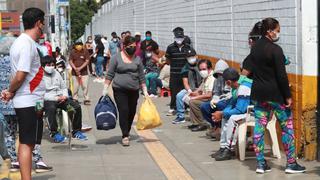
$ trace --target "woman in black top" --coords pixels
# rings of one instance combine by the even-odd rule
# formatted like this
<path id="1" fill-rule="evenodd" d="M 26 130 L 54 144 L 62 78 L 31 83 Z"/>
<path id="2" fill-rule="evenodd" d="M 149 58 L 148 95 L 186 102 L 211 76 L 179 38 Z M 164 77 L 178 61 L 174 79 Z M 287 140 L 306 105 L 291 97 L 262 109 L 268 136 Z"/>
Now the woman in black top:
<path id="1" fill-rule="evenodd" d="M 285 171 L 287 173 L 299 173 L 305 171 L 305 167 L 299 165 L 296 161 L 295 147 L 294 140 L 293 121 L 291 109 L 292 103 L 292 99 L 289 87 L 289 84 L 284 62 L 285 57 L 282 48 L 273 42 L 279 41 L 280 27 L 279 22 L 275 19 L 271 18 L 267 18 L 262 21 L 262 38 L 256 42 L 255 46 L 253 46 L 250 54 L 251 62 L 251 69 L 253 77 L 253 84 L 251 94 L 251 99 L 253 100 L 255 107 L 254 109 L 256 121 L 254 131 L 254 142 L 257 161 L 257 166 L 256 173 L 263 173 L 271 170 L 264 158 L 264 134 L 266 126 L 273 112 L 276 116 L 282 130 L 282 140 L 287 158 L 287 163 Z"/>

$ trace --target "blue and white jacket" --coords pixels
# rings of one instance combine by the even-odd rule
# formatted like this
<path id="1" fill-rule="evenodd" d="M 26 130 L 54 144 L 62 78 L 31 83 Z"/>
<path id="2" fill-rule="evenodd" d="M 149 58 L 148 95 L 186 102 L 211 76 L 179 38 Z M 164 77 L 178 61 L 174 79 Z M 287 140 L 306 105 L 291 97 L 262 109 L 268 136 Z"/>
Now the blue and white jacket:
<path id="1" fill-rule="evenodd" d="M 225 119 L 229 119 L 232 115 L 245 114 L 247 110 L 248 105 L 250 105 L 250 96 L 251 92 L 252 80 L 244 76 L 240 76 L 240 79 L 238 80 L 239 86 L 237 89 L 232 89 L 232 98 L 228 101 L 228 105 L 227 106 L 223 111 L 223 118 Z"/>

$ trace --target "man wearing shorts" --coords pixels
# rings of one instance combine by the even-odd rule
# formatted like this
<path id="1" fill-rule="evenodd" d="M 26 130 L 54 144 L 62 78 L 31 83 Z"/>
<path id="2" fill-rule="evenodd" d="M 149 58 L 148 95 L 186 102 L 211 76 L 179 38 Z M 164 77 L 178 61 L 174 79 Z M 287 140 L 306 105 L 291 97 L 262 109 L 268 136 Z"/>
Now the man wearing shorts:
<path id="1" fill-rule="evenodd" d="M 37 8 L 28 8 L 23 13 L 22 18 L 25 31 L 15 41 L 11 47 L 10 52 L 10 58 L 13 79 L 11 81 L 9 89 L 2 91 L 1 96 L 4 101 L 8 101 L 13 98 L 13 104 L 18 118 L 19 132 L 19 145 L 18 158 L 20 166 L 20 171 L 22 180 L 31 180 L 32 158 L 32 151 L 34 148 L 35 144 L 40 144 L 41 142 L 43 128 L 42 113 L 41 107 L 43 103 L 43 98 L 45 91 L 45 85 L 43 80 L 43 75 L 44 73 L 40 63 L 40 57 L 36 46 L 36 42 L 43 33 L 45 12 Z"/>

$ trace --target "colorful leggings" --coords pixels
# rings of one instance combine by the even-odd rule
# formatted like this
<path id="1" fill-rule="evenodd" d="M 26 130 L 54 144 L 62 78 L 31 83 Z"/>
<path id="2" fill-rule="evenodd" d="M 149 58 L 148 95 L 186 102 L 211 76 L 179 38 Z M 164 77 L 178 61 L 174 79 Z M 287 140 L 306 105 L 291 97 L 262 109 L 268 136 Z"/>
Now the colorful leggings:
<path id="1" fill-rule="evenodd" d="M 282 141 L 285 151 L 287 158 L 287 163 L 291 163 L 295 162 L 296 155 L 295 153 L 294 134 L 293 125 L 293 121 L 291 109 L 285 107 L 285 105 L 274 102 L 264 102 L 260 103 L 254 102 L 255 121 L 256 120 L 254 131 L 254 144 L 256 156 L 258 162 L 264 162 L 264 137 L 266 126 L 273 112 L 279 122 L 280 126 L 282 130 Z"/>

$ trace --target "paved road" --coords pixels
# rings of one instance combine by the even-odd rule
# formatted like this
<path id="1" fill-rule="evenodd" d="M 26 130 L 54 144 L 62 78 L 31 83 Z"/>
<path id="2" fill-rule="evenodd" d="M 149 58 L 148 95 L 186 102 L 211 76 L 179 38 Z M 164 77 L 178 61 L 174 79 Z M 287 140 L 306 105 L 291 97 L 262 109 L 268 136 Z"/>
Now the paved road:
<path id="1" fill-rule="evenodd" d="M 209 156 L 214 151 L 218 149 L 219 143 L 208 139 L 204 136 L 204 132 L 191 132 L 185 127 L 189 124 L 175 125 L 171 124 L 172 117 L 165 116 L 168 106 L 169 98 L 158 98 L 154 100 L 163 121 L 163 125 L 153 130 L 136 132 L 132 131 L 132 141 L 130 147 L 122 147 L 121 143 L 121 134 L 119 126 L 115 129 L 110 131 L 98 131 L 94 129 L 88 132 L 89 140 L 84 142 L 72 140 L 73 150 L 68 149 L 68 144 L 53 144 L 48 136 L 48 131 L 45 131 L 42 146 L 42 151 L 45 161 L 55 168 L 53 172 L 33 175 L 33 179 L 38 180 L 89 180 L 155 180 L 170 179 L 229 180 L 233 179 L 243 180 L 270 179 L 294 179 L 313 180 L 320 179 L 320 165 L 316 162 L 311 162 L 299 161 L 308 168 L 308 172 L 304 174 L 292 175 L 288 175 L 284 174 L 285 157 L 280 160 L 272 158 L 268 158 L 273 172 L 259 176 L 255 172 L 255 158 L 253 154 L 247 153 L 248 158 L 242 162 L 236 159 L 222 162 L 217 162 Z M 95 125 L 93 114 L 94 105 L 89 106 L 83 106 L 83 121 L 88 124 L 94 127 Z M 102 88 L 102 84 L 90 81 L 90 95 L 93 102 L 96 102 L 100 95 Z M 0 174 L 0 178 L 8 173 L 5 168 L 6 162 L 4 162 Z M 13 179 L 17 179 L 18 173 L 8 175 Z"/>

